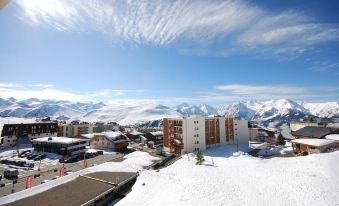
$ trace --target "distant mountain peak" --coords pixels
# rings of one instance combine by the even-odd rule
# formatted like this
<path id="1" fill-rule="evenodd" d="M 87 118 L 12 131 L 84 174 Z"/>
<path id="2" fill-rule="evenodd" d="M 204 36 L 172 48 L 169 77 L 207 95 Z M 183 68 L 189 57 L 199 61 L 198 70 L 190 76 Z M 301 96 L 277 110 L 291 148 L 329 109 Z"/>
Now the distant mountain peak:
<path id="1" fill-rule="evenodd" d="M 174 107 L 170 107 L 157 103 L 141 103 L 125 104 L 107 105 L 102 102 L 95 103 L 91 102 L 75 102 L 55 100 L 44 100 L 36 98 L 32 98 L 25 100 L 17 100 L 14 98 L 0 99 L 0 116 L 26 117 L 29 118 L 34 117 L 39 118 L 48 116 L 55 118 L 66 120 L 70 120 L 79 119 L 90 122 L 103 121 L 115 121 L 124 124 L 137 124 L 141 122 L 154 122 L 147 125 L 159 125 L 162 118 L 167 117 L 194 116 L 194 115 L 205 116 L 212 116 L 216 115 L 225 116 L 229 116 L 241 119 L 251 120 L 260 122 L 266 126 L 271 125 L 279 126 L 292 120 L 306 117 L 319 118 L 339 118 L 339 106 L 338 102 L 313 103 L 298 102 L 288 99 L 276 99 L 262 102 L 253 100 L 245 101 L 240 101 L 227 105 L 216 108 L 207 104 L 202 104 L 198 106 L 185 103 L 180 104 Z"/>

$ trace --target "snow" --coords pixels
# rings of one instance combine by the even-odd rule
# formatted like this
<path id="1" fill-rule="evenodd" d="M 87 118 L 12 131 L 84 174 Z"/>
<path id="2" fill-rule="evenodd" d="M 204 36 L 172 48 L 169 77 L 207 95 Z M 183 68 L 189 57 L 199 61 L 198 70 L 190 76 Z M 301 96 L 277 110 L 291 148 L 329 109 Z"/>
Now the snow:
<path id="1" fill-rule="evenodd" d="M 120 206 L 139 205 L 232 205 L 263 205 L 286 205 L 311 206 L 334 205 L 339 204 L 339 164 L 337 164 L 339 157 L 339 151 L 335 152 L 299 157 L 283 158 L 261 159 L 247 155 L 231 156 L 236 149 L 230 146 L 211 149 L 206 151 L 204 157 L 206 161 L 201 165 L 196 165 L 196 160 L 192 154 L 186 155 L 170 166 L 159 171 L 146 171 L 141 173 L 132 189 L 132 191 L 123 199 L 116 204 Z"/>
<path id="2" fill-rule="evenodd" d="M 0 198 L 0 204 L 7 204 L 23 198 L 37 194 L 57 186 L 76 179 L 80 175 L 84 175 L 96 172 L 136 172 L 144 170 L 144 167 L 152 164 L 152 162 L 160 159 L 150 155 L 146 152 L 136 151 L 125 156 L 125 160 L 121 162 L 108 162 L 82 170 L 78 171 L 66 176 L 50 181 L 27 190 L 22 191 Z"/>
<path id="3" fill-rule="evenodd" d="M 339 141 L 339 134 L 330 134 L 332 135 L 328 135 L 324 138 L 331 140 Z"/>
<path id="4" fill-rule="evenodd" d="M 152 132 L 150 133 L 154 136 L 162 136 L 163 134 L 163 132 L 161 131 L 155 131 L 157 132 Z"/>
<path id="5" fill-rule="evenodd" d="M 103 154 L 116 154 L 117 152 L 112 149 L 105 148 L 101 149 L 95 149 L 91 148 L 88 146 L 86 147 L 87 149 L 86 153 L 95 153 L 99 151 L 103 151 Z"/>
<path id="6" fill-rule="evenodd" d="M 82 142 L 85 140 L 83 139 L 72 138 L 64 137 L 40 137 L 42 138 L 38 138 L 31 141 L 34 142 L 42 142 L 59 143 L 63 143 L 67 144 L 71 143 Z"/>
<path id="7" fill-rule="evenodd" d="M 114 139 L 124 134 L 120 132 L 107 131 L 102 133 L 108 138 Z"/>
<path id="8" fill-rule="evenodd" d="M 144 134 L 135 130 L 129 133 L 136 136 L 139 135 L 141 135 Z"/>
<path id="9" fill-rule="evenodd" d="M 324 139 L 297 139 L 290 141 L 293 143 L 307 144 L 308 145 L 317 146 L 317 147 L 329 145 L 335 143 L 335 141 L 334 140 Z"/>
<path id="10" fill-rule="evenodd" d="M 50 116 L 54 118 L 62 117 L 62 119 L 66 119 L 70 118 L 69 121 L 79 119 L 90 122 L 104 121 L 108 122 L 112 121 L 117 122 L 122 125 L 128 125 L 142 123 L 147 123 L 160 120 L 165 117 L 174 118 L 190 115 L 200 115 L 204 116 L 215 115 L 229 116 L 251 120 L 261 121 L 265 124 L 272 122 L 277 122 L 271 126 L 280 124 L 283 120 L 286 122 L 296 118 L 302 118 L 306 115 L 314 115 L 320 117 L 326 117 L 330 118 L 339 116 L 339 102 L 315 103 L 296 102 L 288 99 L 278 99 L 264 102 L 248 101 L 244 101 L 236 102 L 230 105 L 223 106 L 216 108 L 205 104 L 197 106 L 184 103 L 174 107 L 169 107 L 153 102 L 135 102 L 117 101 L 111 102 L 108 106 L 102 103 L 82 102 L 75 102 L 52 100 L 47 100 L 31 99 L 19 101 L 14 99 L 0 99 L 0 115 L 4 115 L 18 117 L 41 117 Z"/>

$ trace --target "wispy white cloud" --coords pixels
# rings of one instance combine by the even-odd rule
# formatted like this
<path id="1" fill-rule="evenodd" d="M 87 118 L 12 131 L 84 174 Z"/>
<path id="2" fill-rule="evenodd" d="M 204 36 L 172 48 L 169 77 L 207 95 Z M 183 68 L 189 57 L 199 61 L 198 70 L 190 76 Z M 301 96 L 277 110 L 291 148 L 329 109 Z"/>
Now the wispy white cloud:
<path id="1" fill-rule="evenodd" d="M 121 97 L 127 94 L 142 93 L 148 91 L 139 89 L 135 90 L 119 90 L 103 89 L 96 92 L 91 93 L 71 92 L 65 91 L 55 88 L 55 86 L 51 84 L 24 84 L 4 83 L 0 83 L 0 98 L 8 98 L 13 97 L 17 99 L 27 99 L 31 98 L 50 99 L 62 100 L 77 101 L 104 101 L 113 97 Z"/>
<path id="2" fill-rule="evenodd" d="M 163 47 L 184 40 L 193 43 L 191 47 L 189 43 L 176 45 L 181 53 L 191 53 L 201 55 L 211 55 L 227 56 L 240 53 L 255 53 L 262 52 L 266 54 L 285 55 L 299 55 L 308 51 L 315 45 L 339 40 L 339 26 L 335 24 L 324 24 L 315 19 L 295 11 L 283 11 L 274 15 L 268 10 L 240 0 L 236 1 L 230 0 L 222 1 L 202 0 L 192 1 L 188 0 L 162 1 L 118 1 L 90 0 L 86 1 L 68 0 L 18 0 L 15 2 L 24 9 L 23 19 L 28 20 L 34 25 L 45 24 L 59 30 L 81 32 L 98 32 L 117 42 L 131 42 L 137 44 L 151 44 Z"/>
<path id="3" fill-rule="evenodd" d="M 338 101 L 339 87 L 333 86 L 323 86 L 313 87 L 282 85 L 244 85 L 240 84 L 220 85 L 210 89 L 208 92 L 202 91 L 190 93 L 188 92 L 183 96 L 158 96 L 158 91 L 138 89 L 134 90 L 129 89 L 125 90 L 121 89 L 104 89 L 94 92 L 89 93 L 79 92 L 72 92 L 59 89 L 55 86 L 51 87 L 49 85 L 41 86 L 45 84 L 26 84 L 4 83 L 0 83 L 0 98 L 8 98 L 13 97 L 20 100 L 32 98 L 62 100 L 66 100 L 74 102 L 89 102 L 87 101 L 97 102 L 102 101 L 111 105 L 120 105 L 124 104 L 129 105 L 147 103 L 156 103 L 174 106 L 175 105 L 184 102 L 196 104 L 206 103 L 216 105 L 223 105 L 237 101 L 248 100 L 255 100 L 260 101 L 283 98 L 287 98 L 296 100 L 315 101 Z M 142 97 L 138 97 L 135 95 L 142 95 Z M 42 85 L 37 87 L 36 85 Z"/>
<path id="4" fill-rule="evenodd" d="M 300 94 L 305 93 L 305 89 L 300 87 L 296 87 L 283 85 L 248 85 L 234 84 L 232 85 L 221 85 L 216 87 L 217 90 L 225 91 L 241 95 L 248 95 L 269 94 L 277 94 L 277 93 L 281 95 L 292 94 Z"/>
<path id="5" fill-rule="evenodd" d="M 257 85 L 235 84 L 229 85 L 221 85 L 214 87 L 218 92 L 210 94 L 211 93 L 207 93 L 201 97 L 208 99 L 229 99 L 227 98 L 242 100 L 247 100 L 251 99 L 258 100 L 268 100 L 282 98 L 287 98 L 297 100 L 325 101 L 331 100 L 337 101 L 338 97 L 339 87 L 335 86 L 304 86 L 282 85 Z"/>

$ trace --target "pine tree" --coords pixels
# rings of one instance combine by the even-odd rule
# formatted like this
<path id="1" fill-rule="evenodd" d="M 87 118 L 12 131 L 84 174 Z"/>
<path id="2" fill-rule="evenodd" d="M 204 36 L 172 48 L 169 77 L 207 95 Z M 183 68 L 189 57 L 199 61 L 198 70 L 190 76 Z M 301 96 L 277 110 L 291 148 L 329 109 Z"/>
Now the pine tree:
<path id="1" fill-rule="evenodd" d="M 285 141 L 283 135 L 280 133 L 278 136 L 277 141 L 277 145 L 285 145 Z"/>
<path id="2" fill-rule="evenodd" d="M 199 149 L 198 149 L 196 157 L 197 162 L 196 163 L 196 164 L 201 165 L 203 161 L 204 162 L 205 161 L 202 151 Z"/>

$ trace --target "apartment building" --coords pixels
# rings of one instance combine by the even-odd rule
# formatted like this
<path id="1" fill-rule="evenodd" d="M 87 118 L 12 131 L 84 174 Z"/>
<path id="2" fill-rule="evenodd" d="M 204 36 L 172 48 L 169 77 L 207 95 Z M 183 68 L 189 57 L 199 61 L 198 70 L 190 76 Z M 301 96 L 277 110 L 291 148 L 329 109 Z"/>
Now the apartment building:
<path id="1" fill-rule="evenodd" d="M 97 124 L 96 122 L 93 128 L 93 132 L 95 133 L 99 133 L 107 131 L 119 131 L 120 127 L 120 125 L 115 122 L 105 123 L 101 122 L 97 122 Z"/>
<path id="2" fill-rule="evenodd" d="M 58 126 L 56 122 L 34 122 L 36 123 L 14 124 L 4 124 L 3 129 L 1 133 L 1 145 L 5 148 L 15 146 L 17 143 L 18 139 L 26 139 L 31 140 L 42 137 L 53 137 L 57 136 Z"/>
<path id="3" fill-rule="evenodd" d="M 77 124 L 59 124 L 58 127 L 58 136 L 60 137 L 79 138 L 80 138 L 82 134 L 94 133 L 93 132 L 94 124 L 86 123 L 81 123 Z"/>
<path id="4" fill-rule="evenodd" d="M 204 150 L 207 148 L 224 144 L 233 144 L 237 143 L 242 144 L 247 144 L 249 139 L 248 121 L 244 120 L 236 120 L 232 118 L 218 117 L 186 117 L 182 118 L 165 118 L 163 121 L 163 135 L 164 133 L 163 141 L 164 149 L 170 152 L 178 154 L 193 152 L 199 149 Z"/>
<path id="5" fill-rule="evenodd" d="M 86 139 L 82 139 L 63 137 L 41 137 L 43 138 L 39 138 L 32 140 L 32 147 L 33 145 L 35 151 L 42 152 L 58 153 L 59 154 L 65 156 L 83 155 L 86 151 L 86 147 L 88 144 L 88 140 Z"/>
<path id="6" fill-rule="evenodd" d="M 80 135 L 84 138 L 89 140 L 89 146 L 94 149 L 112 149 L 118 151 L 122 151 L 126 149 L 129 143 L 128 139 L 126 135 L 119 131 L 115 132 L 111 131 L 105 131 L 107 132 L 98 133 L 84 134 Z"/>

